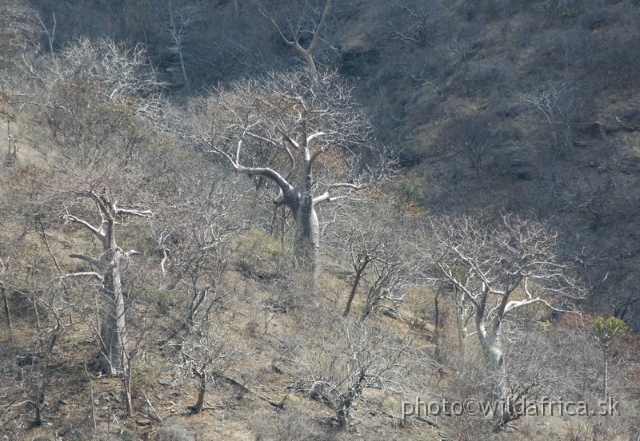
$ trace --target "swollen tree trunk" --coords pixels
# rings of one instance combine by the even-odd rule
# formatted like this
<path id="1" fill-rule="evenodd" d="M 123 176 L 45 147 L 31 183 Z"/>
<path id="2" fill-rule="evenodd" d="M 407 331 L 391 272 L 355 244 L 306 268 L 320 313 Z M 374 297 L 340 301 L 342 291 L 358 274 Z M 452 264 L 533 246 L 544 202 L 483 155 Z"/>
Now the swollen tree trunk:
<path id="1" fill-rule="evenodd" d="M 132 407 L 132 393 L 130 365 L 126 324 L 126 308 L 122 288 L 121 273 L 123 265 L 130 257 L 138 253 L 133 250 L 125 252 L 117 245 L 115 235 L 115 227 L 119 218 L 130 216 L 147 217 L 153 214 L 149 211 L 143 211 L 120 208 L 105 196 L 91 191 L 87 192 L 79 192 L 79 196 L 93 199 L 100 213 L 101 223 L 98 228 L 86 221 L 72 215 L 65 215 L 66 220 L 82 225 L 101 241 L 103 248 L 103 253 L 97 258 L 82 254 L 71 254 L 70 256 L 90 263 L 98 271 L 76 273 L 65 276 L 92 276 L 98 278 L 102 283 L 102 293 L 100 341 L 101 349 L 104 359 L 103 370 L 111 376 L 122 376 L 124 388 L 125 407 L 130 414 Z"/>
<path id="2" fill-rule="evenodd" d="M 319 244 L 319 224 L 317 214 L 315 210 L 311 196 L 301 198 L 298 211 L 296 214 L 296 238 L 295 242 L 294 255 L 300 268 L 308 274 L 315 280 L 317 275 L 317 255 Z"/>
<path id="3" fill-rule="evenodd" d="M 296 188 L 288 179 L 292 176 L 295 163 L 290 150 L 283 146 L 289 153 L 293 168 L 284 176 L 269 167 L 246 167 L 239 163 L 242 141 L 238 143 L 234 156 L 214 146 L 214 151 L 224 156 L 231 164 L 236 171 L 252 176 L 260 176 L 274 182 L 280 189 L 279 195 L 273 200 L 276 206 L 288 206 L 294 215 L 296 231 L 295 233 L 294 256 L 298 267 L 310 281 L 311 285 L 315 284 L 317 273 L 317 254 L 319 246 L 319 223 L 315 206 L 331 200 L 328 192 L 315 198 L 313 196 L 314 181 L 312 172 L 315 159 L 326 150 L 321 149 L 311 153 L 309 146 L 309 140 L 320 135 L 320 133 L 308 135 L 306 131 L 306 120 L 303 120 L 303 127 L 302 142 L 299 143 L 284 134 L 285 139 L 302 155 L 304 163 L 304 177 L 300 186 Z M 348 186 L 354 189 L 358 187 L 351 184 L 334 184 L 334 186 Z"/>
<path id="4" fill-rule="evenodd" d="M 486 328 L 486 323 L 482 317 L 476 315 L 476 325 L 484 355 L 489 367 L 494 375 L 495 381 L 497 382 L 495 391 L 491 399 L 495 400 L 499 400 L 503 403 L 508 403 L 507 373 L 502 346 L 501 325 L 502 316 L 498 315 L 490 322 L 491 328 L 488 332 Z M 512 410 L 503 406 L 499 406 L 499 412 L 498 416 L 497 427 L 501 426 L 513 418 Z"/>
<path id="5" fill-rule="evenodd" d="M 501 338 L 500 336 L 489 335 L 486 339 L 481 337 L 481 342 L 485 357 L 489 365 L 496 373 L 503 374 L 504 372 L 504 363 Z"/>
<path id="6" fill-rule="evenodd" d="M 334 201 L 346 195 L 332 195 L 338 188 L 347 193 L 366 187 L 352 182 L 324 183 L 315 182 L 313 172 L 316 160 L 337 144 L 331 138 L 342 135 L 333 125 L 346 125 L 347 123 L 331 121 L 331 104 L 328 109 L 320 108 L 314 100 L 305 98 L 318 95 L 314 83 L 309 87 L 307 78 L 303 81 L 298 78 L 296 88 L 304 88 L 305 92 L 295 92 L 296 96 L 290 96 L 290 90 L 282 96 L 282 112 L 289 113 L 295 118 L 295 124 L 288 128 L 282 126 L 286 119 L 267 122 L 269 126 L 261 129 L 258 123 L 247 123 L 237 135 L 233 147 L 220 148 L 213 140 L 209 141 L 213 152 L 224 157 L 237 172 L 253 177 L 260 177 L 270 181 L 278 187 L 279 193 L 274 202 L 276 206 L 285 206 L 290 209 L 295 220 L 295 230 L 294 255 L 298 268 L 315 283 L 317 271 L 317 255 L 320 239 L 320 233 L 317 212 L 317 206 L 322 203 Z M 273 168 L 264 166 L 247 166 L 242 164 L 243 149 L 248 139 L 251 145 L 257 141 L 283 153 L 289 158 L 289 169 L 277 171 Z M 324 117 L 328 119 L 326 132 L 319 127 Z M 325 191 L 318 196 L 313 193 L 323 186 Z M 273 96 L 269 95 L 259 101 L 271 102 Z M 331 1 L 327 1 L 324 15 L 325 19 Z M 264 110 L 258 106 L 255 110 L 261 114 Z M 284 94 L 276 89 L 275 96 Z M 243 106 L 242 113 L 247 112 Z M 229 145 L 225 138 L 224 143 Z M 233 108 L 234 104 L 228 104 Z M 247 113 L 255 113 L 251 110 Z"/>
<path id="7" fill-rule="evenodd" d="M 496 319 L 492 320 L 490 332 L 486 328 L 486 323 L 480 315 L 476 315 L 476 325 L 481 345 L 486 361 L 496 376 L 498 383 L 498 394 L 497 399 L 506 400 L 507 396 L 506 379 L 507 374 L 504 362 L 504 356 L 502 348 L 501 325 L 501 319 L 497 317 Z"/>
<path id="8" fill-rule="evenodd" d="M 120 269 L 122 261 L 126 259 L 125 254 L 119 249 L 115 249 L 110 264 L 111 269 L 105 273 L 104 278 L 105 309 L 103 322 L 101 326 L 101 339 L 103 347 L 102 349 L 108 363 L 109 374 L 114 376 L 126 371 L 128 360 L 128 347 L 126 325 L 125 304 L 122 290 L 121 281 Z"/>

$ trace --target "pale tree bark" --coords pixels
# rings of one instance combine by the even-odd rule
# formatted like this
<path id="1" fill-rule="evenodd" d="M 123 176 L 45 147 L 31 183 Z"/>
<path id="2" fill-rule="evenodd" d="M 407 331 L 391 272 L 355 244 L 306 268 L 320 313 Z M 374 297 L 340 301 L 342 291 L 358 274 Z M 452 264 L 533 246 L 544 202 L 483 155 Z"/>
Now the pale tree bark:
<path id="1" fill-rule="evenodd" d="M 236 172 L 275 183 L 279 192 L 273 203 L 290 208 L 295 220 L 295 234 L 294 255 L 297 266 L 316 274 L 317 251 L 320 244 L 320 231 L 317 209 L 321 204 L 347 198 L 355 192 L 371 185 L 385 173 L 386 158 L 375 164 L 376 170 L 359 165 L 361 149 L 373 150 L 374 142 L 369 136 L 370 132 L 368 125 L 350 98 L 348 89 L 332 74 L 324 74 L 318 82 L 310 82 L 305 73 L 299 71 L 285 74 L 274 74 L 259 82 L 238 83 L 233 90 L 221 92 L 197 104 L 198 117 L 206 116 L 195 129 L 201 133 L 197 142 L 209 144 L 210 151 L 224 158 Z"/>
<path id="2" fill-rule="evenodd" d="M 70 214 L 65 214 L 64 219 L 82 226 L 100 240 L 103 251 L 101 255 L 96 258 L 85 254 L 73 254 L 69 256 L 89 263 L 96 270 L 92 272 L 80 272 L 68 274 L 62 277 L 85 276 L 92 276 L 101 281 L 102 285 L 103 298 L 101 324 L 99 332 L 101 349 L 104 359 L 105 365 L 103 369 L 111 376 L 122 376 L 125 381 L 125 393 L 127 412 L 131 412 L 131 385 L 126 381 L 129 377 L 130 364 L 127 333 L 125 300 L 122 286 L 121 273 L 128 263 L 130 257 L 139 253 L 133 250 L 124 252 L 117 244 L 115 235 L 116 226 L 121 218 L 130 216 L 145 217 L 151 217 L 152 211 L 129 209 L 118 207 L 116 201 L 112 201 L 106 196 L 91 190 L 77 193 L 77 197 L 92 199 L 99 212 L 102 221 L 98 227 L 83 219 Z"/>
<path id="3" fill-rule="evenodd" d="M 316 205 L 333 200 L 328 190 L 319 196 L 313 197 L 314 185 L 313 169 L 315 161 L 325 152 L 328 146 L 312 151 L 311 144 L 312 139 L 325 135 L 323 132 L 307 133 L 307 124 L 303 118 L 302 124 L 303 128 L 299 142 L 283 133 L 284 142 L 281 147 L 286 150 L 291 159 L 291 168 L 285 176 L 268 167 L 248 167 L 241 164 L 240 160 L 244 139 L 238 140 L 234 156 L 214 145 L 211 146 L 213 151 L 225 157 L 236 171 L 252 176 L 259 176 L 272 181 L 279 187 L 279 195 L 273 200 L 277 206 L 285 205 L 292 211 L 296 224 L 296 232 L 294 253 L 299 267 L 310 269 L 315 274 L 316 270 L 317 252 L 320 242 L 320 233 Z M 287 144 L 302 157 L 303 178 L 300 187 L 296 188 L 290 181 L 294 172 L 295 162 L 292 151 Z M 330 188 L 346 188 L 352 190 L 359 190 L 364 186 L 349 183 L 330 184 Z M 245 136 L 252 136 L 249 132 Z"/>
<path id="4" fill-rule="evenodd" d="M 55 12 L 52 12 L 52 19 L 53 23 L 50 31 L 47 26 L 46 26 L 39 14 L 35 14 L 37 18 L 45 32 L 47 37 L 49 51 L 57 73 L 58 69 L 59 71 L 58 67 L 56 57 L 54 50 L 54 43 L 56 35 L 57 20 L 56 19 Z"/>
<path id="5" fill-rule="evenodd" d="M 434 262 L 441 275 L 441 279 L 449 284 L 462 296 L 457 302 L 465 301 L 471 309 L 476 332 L 488 366 L 497 374 L 499 398 L 507 398 L 506 369 L 504 361 L 503 332 L 509 316 L 516 311 L 534 304 L 541 304 L 552 309 L 572 307 L 572 301 L 580 296 L 579 290 L 556 254 L 557 235 L 549 231 L 546 226 L 538 222 L 522 219 L 515 216 L 503 215 L 500 219 L 489 222 L 469 217 L 437 219 L 432 222 L 432 233 L 435 240 Z"/>
<path id="6" fill-rule="evenodd" d="M 188 28 L 195 23 L 202 12 L 194 7 L 184 7 L 175 12 L 170 1 L 169 6 L 169 22 L 166 29 L 172 41 L 171 51 L 177 55 L 179 60 L 181 73 L 186 89 L 191 91 L 191 85 L 187 73 L 185 59 L 185 41 Z"/>

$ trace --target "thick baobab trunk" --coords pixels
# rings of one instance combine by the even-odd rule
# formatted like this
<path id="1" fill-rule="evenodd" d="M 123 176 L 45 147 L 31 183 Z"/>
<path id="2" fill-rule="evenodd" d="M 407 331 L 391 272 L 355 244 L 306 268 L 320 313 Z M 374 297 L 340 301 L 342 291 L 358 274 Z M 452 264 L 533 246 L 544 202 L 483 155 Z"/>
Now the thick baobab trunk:
<path id="1" fill-rule="evenodd" d="M 104 279 L 105 303 L 105 311 L 101 330 L 102 350 L 106 358 L 108 366 L 108 373 L 113 376 L 126 372 L 128 361 L 128 350 L 126 326 L 125 303 L 121 283 L 120 269 L 121 263 L 126 257 L 122 251 L 118 249 L 113 252 L 113 257 L 110 263 L 110 268 L 106 273 Z"/>
<path id="2" fill-rule="evenodd" d="M 508 397 L 507 384 L 507 376 L 506 367 L 504 363 L 504 354 L 502 348 L 502 344 L 500 319 L 493 320 L 491 324 L 491 330 L 487 331 L 485 321 L 477 318 L 476 323 L 481 346 L 483 350 L 484 355 L 489 367 L 495 376 L 497 382 L 496 392 L 494 398 L 506 401 Z"/>
<path id="3" fill-rule="evenodd" d="M 134 250 L 125 252 L 117 245 L 115 237 L 115 228 L 118 218 L 127 216 L 148 217 L 153 214 L 149 211 L 142 211 L 116 207 L 118 206 L 107 197 L 91 191 L 87 192 L 78 192 L 79 196 L 88 198 L 94 201 L 98 207 L 101 220 L 100 226 L 96 227 L 85 220 L 69 214 L 65 215 L 66 220 L 82 225 L 101 241 L 103 248 L 103 253 L 97 258 L 82 254 L 71 254 L 70 257 L 77 258 L 91 264 L 98 271 L 76 273 L 65 276 L 92 276 L 98 278 L 102 283 L 103 300 L 101 306 L 100 348 L 104 357 L 103 370 L 111 376 L 121 376 L 123 380 L 125 405 L 128 415 L 132 409 L 132 395 L 131 374 L 127 340 L 125 299 L 122 291 L 121 272 L 123 265 L 130 257 L 139 253 Z"/>
<path id="4" fill-rule="evenodd" d="M 499 336 L 490 336 L 486 338 L 481 338 L 481 344 L 484 352 L 485 358 L 492 369 L 497 373 L 504 373 L 504 363 L 501 339 Z"/>
<path id="5" fill-rule="evenodd" d="M 311 276 L 309 281 L 315 284 L 320 233 L 316 209 L 319 204 L 333 201 L 345 195 L 331 195 L 340 187 L 348 192 L 355 191 L 365 187 L 351 182 L 329 183 L 315 182 L 313 174 L 314 163 L 333 146 L 340 143 L 335 141 L 334 137 L 340 137 L 348 121 L 334 121 L 330 104 L 327 109 L 319 105 L 318 93 L 325 85 L 300 75 L 292 86 L 305 91 L 293 91 L 289 78 L 282 84 L 285 88 L 280 93 L 281 86 L 273 83 L 278 88 L 261 98 L 251 97 L 251 101 L 270 103 L 275 96 L 281 96 L 281 111 L 289 116 L 265 121 L 248 122 L 241 132 L 223 141 L 228 147 L 221 148 L 211 139 L 211 151 L 224 157 L 237 172 L 271 181 L 278 187 L 279 193 L 273 202 L 278 206 L 284 205 L 290 209 L 295 220 L 295 240 L 293 252 L 299 271 Z M 242 152 L 247 140 L 273 148 L 289 158 L 289 169 L 283 172 L 269 167 L 247 166 L 242 164 Z M 327 0 L 323 15 L 325 21 L 331 1 Z M 264 10 L 260 11 L 277 26 L 276 20 Z M 289 117 L 293 117 L 294 123 L 289 127 L 283 127 Z M 232 109 L 236 106 L 234 97 L 233 102 L 225 103 L 225 107 Z M 270 118 L 259 105 L 255 111 Z M 253 114 L 255 112 L 243 107 L 241 113 Z M 288 43 L 299 47 L 297 37 Z M 229 145 L 229 139 L 234 138 L 235 149 Z M 324 187 L 324 192 L 314 197 L 314 193 Z M 315 42 L 307 50 L 311 56 Z M 322 127 L 326 118 L 326 132 Z M 317 32 L 313 37 L 317 42 Z M 280 113 L 273 108 L 275 114 Z"/>
<path id="6" fill-rule="evenodd" d="M 317 274 L 317 255 L 319 244 L 319 224 L 317 215 L 312 200 L 302 202 L 296 214 L 296 237 L 294 253 L 297 263 L 301 269 L 311 275 L 314 281 Z"/>
<path id="7" fill-rule="evenodd" d="M 122 264 L 129 256 L 117 247 L 104 253 L 111 258 L 103 260 L 100 266 L 106 269 L 103 276 L 102 320 L 100 334 L 101 351 L 104 357 L 102 370 L 110 376 L 121 376 L 123 383 L 123 396 L 127 414 L 131 414 L 132 408 L 132 390 L 126 320 L 125 298 L 122 290 L 121 275 Z"/>
<path id="8" fill-rule="evenodd" d="M 309 276 L 310 282 L 315 283 L 317 272 L 317 254 L 319 246 L 319 223 L 312 196 L 311 185 L 312 181 L 310 164 L 307 167 L 308 171 L 305 183 L 306 190 L 301 193 L 292 187 L 281 189 L 280 195 L 273 201 L 277 206 L 284 205 L 290 208 L 293 214 L 295 221 L 295 239 L 293 252 L 296 264 L 301 271 L 305 273 L 305 277 Z"/>

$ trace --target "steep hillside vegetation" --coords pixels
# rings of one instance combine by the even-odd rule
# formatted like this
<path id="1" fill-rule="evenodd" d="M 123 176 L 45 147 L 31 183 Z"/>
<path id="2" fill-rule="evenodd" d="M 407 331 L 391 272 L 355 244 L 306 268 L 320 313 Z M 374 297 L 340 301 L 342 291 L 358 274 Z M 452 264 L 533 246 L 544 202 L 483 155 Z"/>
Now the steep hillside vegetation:
<path id="1" fill-rule="evenodd" d="M 639 78 L 640 8 L 637 1 L 526 0 L 387 0 L 201 1 L 97 0 L 93 1 L 5 0 L 0 6 L 0 150 L 0 435 L 7 440 L 447 440 L 636 440 L 640 429 L 640 296 L 636 290 L 640 252 L 638 229 L 640 145 Z"/>

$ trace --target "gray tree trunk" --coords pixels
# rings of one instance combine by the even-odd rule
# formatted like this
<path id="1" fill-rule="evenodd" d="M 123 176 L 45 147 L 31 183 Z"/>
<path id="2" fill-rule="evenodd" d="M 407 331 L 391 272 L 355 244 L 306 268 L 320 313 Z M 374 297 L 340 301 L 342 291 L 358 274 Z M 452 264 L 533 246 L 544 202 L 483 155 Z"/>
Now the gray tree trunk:
<path id="1" fill-rule="evenodd" d="M 195 374 L 199 377 L 200 381 L 199 391 L 197 401 L 195 405 L 191 406 L 191 410 L 195 413 L 201 413 L 203 409 L 204 405 L 204 401 L 206 393 L 206 372 L 203 370 L 202 372 L 198 372 Z"/>
<path id="2" fill-rule="evenodd" d="M 501 316 L 499 316 L 491 322 L 491 330 L 487 332 L 485 320 L 480 315 L 476 315 L 476 325 L 482 349 L 489 366 L 492 370 L 495 376 L 497 383 L 497 390 L 494 398 L 503 402 L 507 402 L 508 395 L 507 384 L 507 376 L 506 367 L 504 363 L 504 355 L 502 347 L 501 326 Z M 508 421 L 508 414 L 509 410 L 501 407 L 501 412 L 507 412 L 500 415 L 501 421 Z"/>
<path id="3" fill-rule="evenodd" d="M 117 246 L 115 235 L 115 228 L 118 217 L 131 216 L 147 217 L 153 214 L 149 211 L 142 211 L 119 208 L 105 196 L 90 192 L 79 192 L 79 196 L 92 199 L 100 211 L 101 223 L 100 227 L 95 227 L 86 221 L 71 215 L 66 215 L 65 219 L 84 226 L 102 242 L 103 252 L 98 259 L 82 254 L 71 254 L 70 256 L 87 262 L 97 268 L 98 272 L 80 273 L 70 275 L 91 275 L 99 278 L 102 282 L 103 299 L 100 312 L 102 320 L 100 329 L 101 351 L 104 357 L 103 369 L 111 376 L 122 376 L 124 387 L 124 395 L 127 412 L 131 412 L 132 406 L 132 396 L 126 322 L 126 307 L 122 287 L 121 276 L 122 264 L 131 256 L 138 253 L 134 251 L 125 252 Z"/>
<path id="4" fill-rule="evenodd" d="M 126 325 L 125 304 L 122 290 L 120 270 L 121 263 L 126 257 L 122 251 L 118 249 L 108 251 L 113 252 L 113 256 L 110 262 L 105 262 L 111 269 L 106 272 L 104 278 L 105 309 L 103 322 L 101 328 L 101 339 L 103 347 L 102 350 L 105 355 L 108 364 L 109 374 L 113 376 L 125 372 L 128 362 L 128 347 Z"/>
<path id="5" fill-rule="evenodd" d="M 300 268 L 307 272 L 312 276 L 315 281 L 317 274 L 317 255 L 319 244 L 319 224 L 317 215 L 310 196 L 304 198 L 300 205 L 297 213 L 294 213 L 296 218 L 296 236 L 294 254 L 296 261 Z"/>

